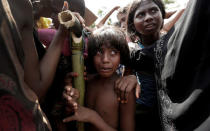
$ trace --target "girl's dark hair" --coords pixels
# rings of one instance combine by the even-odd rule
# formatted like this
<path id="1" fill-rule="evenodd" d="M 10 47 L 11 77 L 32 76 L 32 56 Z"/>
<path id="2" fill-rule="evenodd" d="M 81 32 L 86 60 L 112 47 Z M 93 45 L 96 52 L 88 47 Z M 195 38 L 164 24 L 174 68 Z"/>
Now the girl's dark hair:
<path id="1" fill-rule="evenodd" d="M 136 10 L 138 9 L 140 5 L 142 0 L 134 0 L 129 9 L 127 17 L 127 26 L 126 28 L 129 35 L 133 36 L 133 35 L 137 36 L 141 36 L 141 34 L 137 32 L 134 25 L 134 21 L 133 21 Z M 166 15 L 165 8 L 165 7 L 162 1 L 163 0 L 149 0 L 155 3 L 159 8 L 161 12 L 163 20 L 165 17 L 165 13 Z"/>
<path id="2" fill-rule="evenodd" d="M 92 35 L 89 36 L 88 41 L 88 57 L 86 63 L 87 61 L 87 68 L 89 73 L 96 73 L 96 71 L 94 67 L 93 59 L 97 52 L 100 51 L 102 46 L 105 46 L 109 48 L 113 48 L 120 52 L 120 63 L 125 65 L 128 61 L 129 59 L 129 50 L 128 45 L 126 40 L 126 36 L 124 32 L 119 28 L 112 26 L 105 26 L 95 30 Z"/>

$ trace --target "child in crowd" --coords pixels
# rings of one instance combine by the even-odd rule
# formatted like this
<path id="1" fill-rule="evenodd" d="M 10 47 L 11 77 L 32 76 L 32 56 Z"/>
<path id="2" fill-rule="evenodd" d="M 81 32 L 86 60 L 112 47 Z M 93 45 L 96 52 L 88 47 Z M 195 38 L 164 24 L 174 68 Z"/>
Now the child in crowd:
<path id="1" fill-rule="evenodd" d="M 121 29 L 115 27 L 109 26 L 107 27 L 101 27 L 100 29 L 96 29 L 90 37 L 88 43 L 88 71 L 95 74 L 90 75 L 92 76 L 88 78 L 85 97 L 85 107 L 79 106 L 74 115 L 64 119 L 64 122 L 67 122 L 75 120 L 90 123 L 86 127 L 86 129 L 91 131 L 98 130 L 110 131 L 115 130 L 130 131 L 134 131 L 135 125 L 134 119 L 135 117 L 135 96 L 133 91 L 128 97 L 129 103 L 125 104 L 122 104 L 118 101 L 117 96 L 114 90 L 115 82 L 120 76 L 116 74 L 116 70 L 120 63 L 125 64 L 129 57 L 129 51 L 125 35 Z"/>
<path id="2" fill-rule="evenodd" d="M 121 28 L 124 28 L 125 30 L 126 26 L 126 21 L 127 13 L 129 9 L 130 4 L 125 5 L 127 6 L 122 7 L 118 10 L 117 17 L 118 21 L 120 22 Z"/>

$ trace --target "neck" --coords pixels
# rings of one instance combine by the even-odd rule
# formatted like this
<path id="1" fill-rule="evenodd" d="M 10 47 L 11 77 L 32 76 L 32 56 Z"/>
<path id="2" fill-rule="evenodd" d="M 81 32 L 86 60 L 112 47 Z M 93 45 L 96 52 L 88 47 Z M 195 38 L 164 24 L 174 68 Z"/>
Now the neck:
<path id="1" fill-rule="evenodd" d="M 112 75 L 108 77 L 104 77 L 99 75 L 97 75 L 98 79 L 103 81 L 106 82 L 112 80 L 119 75 L 116 74 L 118 73 L 116 73 L 112 74 Z"/>
<path id="2" fill-rule="evenodd" d="M 153 35 L 142 35 L 141 37 L 141 41 L 142 45 L 146 46 L 150 46 L 151 45 L 160 38 L 160 34 L 158 33 L 157 33 Z"/>

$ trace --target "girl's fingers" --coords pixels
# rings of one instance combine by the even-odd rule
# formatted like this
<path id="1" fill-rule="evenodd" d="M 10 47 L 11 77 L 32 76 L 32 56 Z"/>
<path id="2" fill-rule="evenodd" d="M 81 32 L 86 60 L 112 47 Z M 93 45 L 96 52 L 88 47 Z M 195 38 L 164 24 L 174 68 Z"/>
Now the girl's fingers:
<path id="1" fill-rule="evenodd" d="M 82 25 L 84 29 L 85 25 L 85 21 L 82 17 L 82 15 L 81 17 L 79 13 L 74 12 L 74 14 L 78 19 Z"/>
<path id="2" fill-rule="evenodd" d="M 136 85 L 136 90 L 135 95 L 136 93 L 136 98 L 139 98 L 140 97 L 141 89 L 139 84 Z"/>
<path id="3" fill-rule="evenodd" d="M 125 98 L 124 103 L 127 103 L 128 101 L 129 92 L 125 91 Z"/>
<path id="4" fill-rule="evenodd" d="M 63 120 L 64 123 L 68 122 L 73 121 L 75 120 L 75 116 L 74 115 L 69 117 L 68 117 L 64 119 Z"/>
<path id="5" fill-rule="evenodd" d="M 78 75 L 78 73 L 76 72 L 69 72 L 68 74 L 67 72 L 66 78 L 68 78 L 77 77 Z"/>
<path id="6" fill-rule="evenodd" d="M 65 0 L 63 6 L 62 11 L 68 10 L 69 9 L 68 4 L 67 0 L 66 2 Z"/>
<path id="7" fill-rule="evenodd" d="M 125 103 L 126 99 L 126 95 L 125 97 L 126 92 L 126 88 L 128 88 L 128 83 L 123 83 L 120 87 L 120 95 L 121 103 Z"/>
<path id="8" fill-rule="evenodd" d="M 67 85 L 64 87 L 65 91 L 66 92 L 70 92 L 72 88 L 72 86 L 68 85 Z"/>
<path id="9" fill-rule="evenodd" d="M 78 75 L 78 73 L 74 72 L 69 72 L 71 73 L 67 73 L 67 74 L 64 81 L 65 81 L 66 84 L 72 85 L 72 79 L 73 77 L 77 77 Z"/>
<path id="10" fill-rule="evenodd" d="M 120 101 L 120 94 L 119 83 L 119 79 L 115 82 L 115 88 L 114 86 L 115 89 L 115 93 L 116 91 L 118 101 Z"/>

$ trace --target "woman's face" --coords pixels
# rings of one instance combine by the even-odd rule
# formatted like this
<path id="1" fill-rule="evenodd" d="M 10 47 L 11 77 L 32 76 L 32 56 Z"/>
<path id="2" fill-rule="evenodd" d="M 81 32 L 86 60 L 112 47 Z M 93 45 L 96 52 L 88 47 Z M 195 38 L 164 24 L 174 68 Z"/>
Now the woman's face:
<path id="1" fill-rule="evenodd" d="M 152 35 L 160 32 L 161 26 L 162 28 L 163 21 L 161 12 L 159 8 L 153 1 L 149 0 L 142 0 L 140 5 L 137 9 L 134 16 L 134 24 L 136 31 L 143 35 Z"/>

